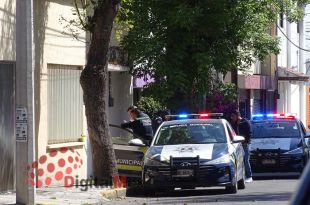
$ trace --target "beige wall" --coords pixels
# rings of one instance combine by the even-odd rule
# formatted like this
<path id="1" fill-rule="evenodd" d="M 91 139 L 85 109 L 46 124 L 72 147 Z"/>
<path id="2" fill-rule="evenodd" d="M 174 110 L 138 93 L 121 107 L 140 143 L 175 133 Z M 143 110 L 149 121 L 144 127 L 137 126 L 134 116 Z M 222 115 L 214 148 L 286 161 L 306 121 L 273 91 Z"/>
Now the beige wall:
<path id="1" fill-rule="evenodd" d="M 16 29 L 15 31 L 16 21 L 15 15 L 16 7 L 15 0 L 1 0 L 0 3 L 0 62 L 1 60 L 10 61 L 15 61 L 16 55 L 15 49 L 16 35 Z"/>
<path id="2" fill-rule="evenodd" d="M 75 40 L 68 34 L 63 34 L 66 23 L 61 20 L 62 17 L 69 20 L 73 18 L 72 11 L 72 1 L 62 0 L 52 0 L 48 1 L 44 0 L 34 0 L 34 16 L 35 22 L 34 29 L 35 49 L 36 57 L 35 62 L 37 71 L 36 74 L 36 114 L 37 118 L 36 122 L 37 134 L 37 147 L 38 159 L 42 156 L 46 155 L 50 161 L 50 163 L 57 165 L 59 159 L 61 158 L 65 159 L 67 163 L 66 166 L 69 165 L 68 161 L 68 157 L 72 155 L 72 152 L 62 153 L 57 150 L 59 154 L 54 157 L 49 156 L 50 151 L 55 149 L 52 147 L 47 149 L 48 143 L 48 131 L 47 102 L 48 98 L 47 93 L 47 65 L 50 64 L 75 65 L 85 65 L 85 32 L 79 39 L 80 41 Z M 85 163 L 80 167 L 74 168 L 70 176 L 78 175 L 80 179 L 86 178 L 86 174 L 87 164 Z M 81 158 L 86 163 L 86 155 L 85 146 L 72 146 L 73 152 L 79 152 Z M 53 180 L 52 185 L 63 185 L 64 181 L 62 180 Z M 53 176 L 58 171 L 64 171 L 64 168 L 55 165 L 56 169 L 52 174 Z M 49 172 L 46 172 L 45 178 L 51 175 Z M 40 168 L 47 169 L 46 164 L 45 164 Z M 69 144 L 63 144 L 63 146 L 69 146 Z"/>

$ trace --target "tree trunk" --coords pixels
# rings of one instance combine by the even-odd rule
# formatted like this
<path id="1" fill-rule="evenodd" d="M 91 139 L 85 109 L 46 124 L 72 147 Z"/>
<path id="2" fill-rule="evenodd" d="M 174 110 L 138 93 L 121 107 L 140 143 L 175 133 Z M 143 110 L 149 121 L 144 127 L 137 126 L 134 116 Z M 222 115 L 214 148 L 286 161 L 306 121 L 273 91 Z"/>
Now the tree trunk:
<path id="1" fill-rule="evenodd" d="M 112 140 L 109 131 L 106 110 L 105 110 L 107 90 L 106 89 L 106 84 L 108 77 L 107 61 L 108 61 L 107 55 L 109 47 L 110 38 L 113 25 L 113 21 L 117 13 L 120 1 L 114 0 L 107 0 L 103 1 L 98 1 L 98 5 L 95 6 L 92 19 L 94 24 L 91 31 L 91 40 L 87 58 L 87 64 L 81 75 L 80 81 L 83 91 L 83 97 L 85 105 L 85 109 L 90 140 L 92 146 L 93 166 L 94 176 L 100 184 L 103 184 L 110 181 L 112 176 L 117 175 L 116 163 Z"/>

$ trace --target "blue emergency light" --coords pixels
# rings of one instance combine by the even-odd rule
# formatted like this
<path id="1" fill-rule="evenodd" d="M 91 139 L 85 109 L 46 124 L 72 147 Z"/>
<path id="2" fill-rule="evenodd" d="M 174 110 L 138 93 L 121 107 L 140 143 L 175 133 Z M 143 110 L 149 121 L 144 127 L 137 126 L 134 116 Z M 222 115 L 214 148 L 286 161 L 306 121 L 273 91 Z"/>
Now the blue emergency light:
<path id="1" fill-rule="evenodd" d="M 170 120 L 181 119 L 206 119 L 210 118 L 217 119 L 222 118 L 224 116 L 223 113 L 208 113 L 192 114 L 186 114 L 182 113 L 184 114 L 172 115 L 166 115 L 166 118 Z"/>
<path id="2" fill-rule="evenodd" d="M 270 119 L 296 119 L 294 115 L 292 114 L 284 113 L 286 114 L 282 113 L 272 113 L 264 114 L 258 113 L 260 114 L 253 114 L 252 116 L 252 120 Z"/>
<path id="3" fill-rule="evenodd" d="M 180 118 L 188 118 L 188 115 L 186 114 L 181 114 L 177 116 Z"/>

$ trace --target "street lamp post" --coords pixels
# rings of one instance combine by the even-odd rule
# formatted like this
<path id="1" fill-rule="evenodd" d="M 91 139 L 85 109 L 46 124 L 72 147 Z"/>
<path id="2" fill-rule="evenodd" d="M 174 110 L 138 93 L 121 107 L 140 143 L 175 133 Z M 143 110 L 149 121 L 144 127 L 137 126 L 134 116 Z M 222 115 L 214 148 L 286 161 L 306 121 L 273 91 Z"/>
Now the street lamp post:
<path id="1" fill-rule="evenodd" d="M 35 204 L 35 186 L 26 182 L 29 176 L 26 175 L 26 166 L 34 162 L 35 156 L 34 147 L 35 143 L 34 130 L 34 118 L 35 120 L 34 111 L 34 51 L 33 28 L 33 0 L 18 0 L 16 3 L 16 114 L 15 112 L 16 120 L 15 130 L 16 132 L 16 200 L 17 204 L 28 204 L 30 205 Z"/>

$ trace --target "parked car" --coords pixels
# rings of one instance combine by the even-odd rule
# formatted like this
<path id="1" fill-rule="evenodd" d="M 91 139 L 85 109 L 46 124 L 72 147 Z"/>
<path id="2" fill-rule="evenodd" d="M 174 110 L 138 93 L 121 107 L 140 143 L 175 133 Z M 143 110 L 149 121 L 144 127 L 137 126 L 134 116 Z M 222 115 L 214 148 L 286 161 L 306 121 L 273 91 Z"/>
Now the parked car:
<path id="1" fill-rule="evenodd" d="M 241 143 L 245 138 L 236 135 L 228 122 L 223 119 L 209 119 L 218 114 L 213 114 L 190 115 L 183 114 L 181 115 L 168 117 L 173 120 L 164 122 L 159 128 L 156 133 L 150 147 L 146 153 L 142 165 L 142 182 L 145 189 L 149 191 L 164 190 L 168 190 L 176 188 L 185 188 L 206 187 L 219 186 L 226 187 L 227 193 L 237 193 L 238 188 L 241 189 L 245 188 L 244 152 Z"/>
<path id="2" fill-rule="evenodd" d="M 305 128 L 302 122 L 292 115 L 286 114 L 255 114 L 252 118 L 252 127 L 253 133 L 251 147 L 251 152 L 250 161 L 252 169 L 256 176 L 263 175 L 267 173 L 274 173 L 276 172 L 290 174 L 300 174 L 303 170 L 309 158 L 309 147 L 306 140 L 309 136 L 306 132 Z"/>
<path id="3" fill-rule="evenodd" d="M 132 183 L 137 184 L 141 184 L 142 168 L 143 159 L 145 154 L 149 147 L 142 143 L 139 136 L 136 135 L 132 132 L 130 130 L 124 129 L 117 125 L 110 124 L 110 131 L 112 136 L 113 146 L 115 152 L 117 164 L 118 172 L 119 176 L 124 176 L 128 179 L 126 184 L 130 186 Z"/>

